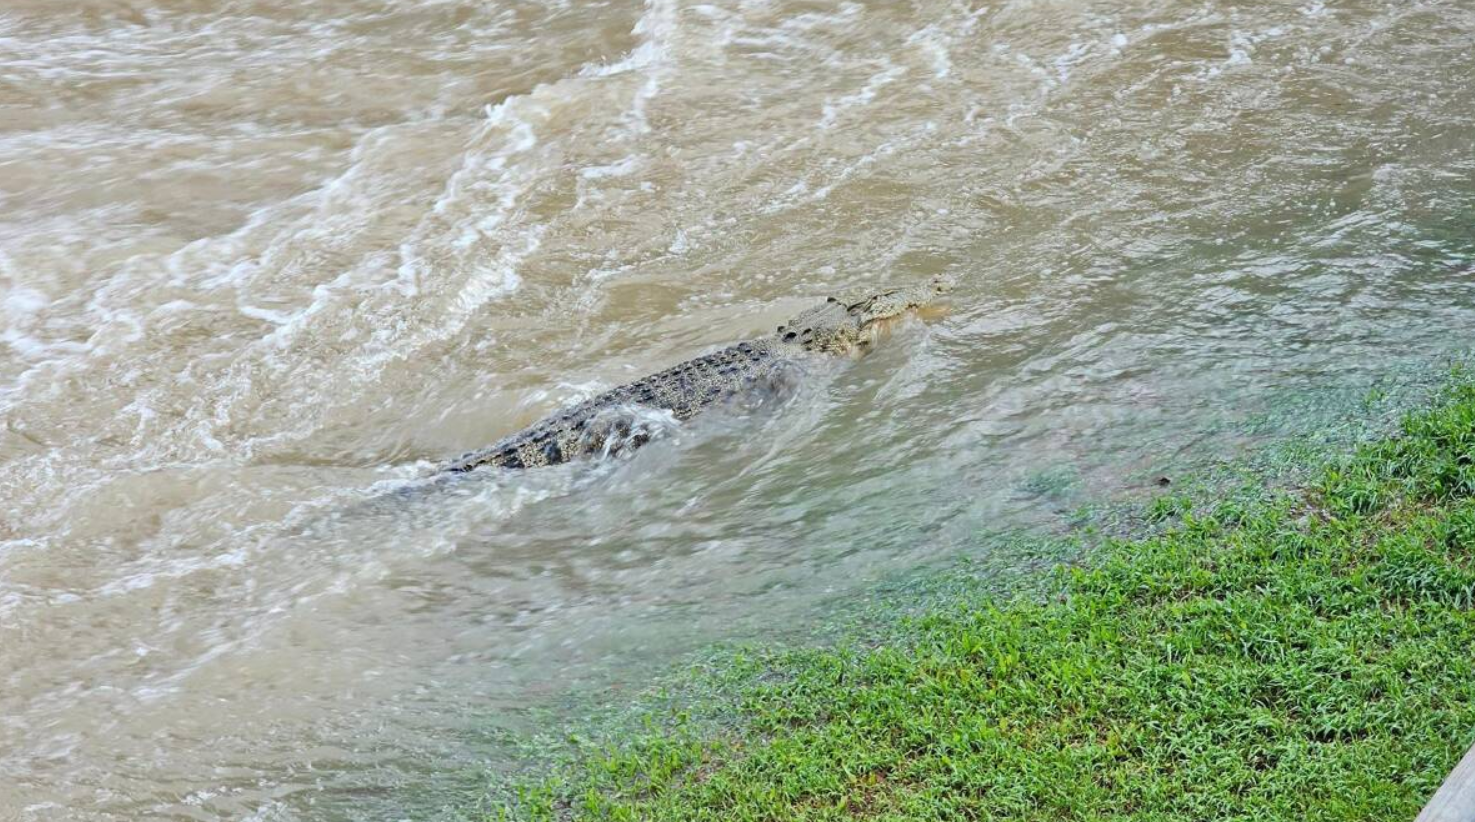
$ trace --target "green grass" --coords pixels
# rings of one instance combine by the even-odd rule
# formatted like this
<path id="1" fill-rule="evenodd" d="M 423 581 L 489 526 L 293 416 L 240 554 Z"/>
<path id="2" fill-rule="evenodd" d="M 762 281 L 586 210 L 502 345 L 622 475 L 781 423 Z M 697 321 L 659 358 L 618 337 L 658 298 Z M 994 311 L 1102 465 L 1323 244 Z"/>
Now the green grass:
<path id="1" fill-rule="evenodd" d="M 490 813 L 491 818 L 654 820 L 1018 819 L 1023 820 L 1172 819 L 1411 820 L 1475 733 L 1475 382 L 1459 374 L 1429 409 L 1406 417 L 1397 433 L 1330 462 L 1298 490 L 1247 490 L 1206 506 L 1175 494 L 1148 508 L 1148 518 L 1169 524 L 1154 537 L 1111 541 L 1091 554 L 1090 568 L 1060 568 L 1045 589 L 1002 600 L 985 585 L 960 587 L 878 641 L 777 653 L 744 670 L 729 726 L 666 721 L 584 753 L 575 765 L 506 797 Z"/>

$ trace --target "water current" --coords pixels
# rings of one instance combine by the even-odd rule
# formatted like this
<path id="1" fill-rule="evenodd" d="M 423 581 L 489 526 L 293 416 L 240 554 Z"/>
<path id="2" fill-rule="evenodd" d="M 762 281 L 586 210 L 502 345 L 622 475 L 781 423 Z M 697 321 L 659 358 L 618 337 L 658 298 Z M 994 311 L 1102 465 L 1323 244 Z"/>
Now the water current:
<path id="1" fill-rule="evenodd" d="M 1253 443 L 1234 425 L 1287 401 L 1369 386 L 1383 375 L 1469 346 L 1475 318 L 1475 3 L 1431 0 L 1010 0 L 955 2 L 361 0 L 6 0 L 0 17 L 0 820 L 373 819 L 442 776 L 496 760 L 494 738 L 571 689 L 633 686 L 704 642 L 770 636 L 891 575 L 980 549 L 979 532 L 1060 522 L 1062 486 L 1082 498 L 1130 493 L 1185 454 L 1233 457 Z M 961 277 L 945 315 L 901 321 L 866 358 L 808 364 L 789 400 L 682 426 L 628 460 L 478 478 L 395 505 L 376 498 L 567 403 L 741 338 L 759 335 L 828 293 L 921 279 L 945 270 Z"/>

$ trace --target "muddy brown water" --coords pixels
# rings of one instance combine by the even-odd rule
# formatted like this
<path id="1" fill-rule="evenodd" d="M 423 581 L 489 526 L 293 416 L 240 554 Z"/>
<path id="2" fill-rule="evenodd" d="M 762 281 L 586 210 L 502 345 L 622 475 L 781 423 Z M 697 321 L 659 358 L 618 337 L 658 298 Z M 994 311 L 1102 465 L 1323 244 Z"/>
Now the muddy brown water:
<path id="1" fill-rule="evenodd" d="M 1475 5 L 1468 2 L 1066 2 L 610 2 L 10 0 L 0 10 L 0 820 L 374 819 L 444 775 L 496 760 L 490 738 L 567 689 L 639 680 L 706 641 L 767 636 L 886 576 L 976 548 L 979 531 L 1059 521 L 1062 495 L 1116 494 L 1185 454 L 1233 456 L 1247 443 L 1234 426 L 1289 398 L 1366 386 L 1383 374 L 1469 346 L 1475 309 Z M 457 453 L 489 443 L 560 405 L 772 326 L 835 290 L 917 281 L 942 270 L 962 277 L 945 315 L 902 322 L 863 360 L 809 366 L 792 398 L 682 427 L 628 461 L 479 479 L 393 508 L 379 499 Z"/>

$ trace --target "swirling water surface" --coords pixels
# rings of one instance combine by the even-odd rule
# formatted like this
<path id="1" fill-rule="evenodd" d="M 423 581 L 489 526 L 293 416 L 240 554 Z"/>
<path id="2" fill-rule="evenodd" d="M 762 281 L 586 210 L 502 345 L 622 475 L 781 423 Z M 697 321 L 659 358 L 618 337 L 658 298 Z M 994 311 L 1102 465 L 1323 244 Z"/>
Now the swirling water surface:
<path id="1" fill-rule="evenodd" d="M 811 3 L 788 0 L 606 2 L 17 0 L 0 11 L 0 820 L 374 819 L 406 792 L 487 759 L 487 733 L 569 689 L 639 679 L 705 641 L 767 635 L 889 575 L 978 548 L 978 531 L 1059 522 L 1059 485 L 1089 496 L 1130 492 L 1183 454 L 1235 455 L 1249 444 L 1232 427 L 1284 398 L 1340 390 L 1468 346 L 1475 305 L 1475 5 L 1413 0 Z M 867 358 L 807 365 L 792 398 L 685 426 L 626 462 L 484 478 L 387 508 L 381 495 L 426 474 L 437 460 L 493 441 L 561 405 L 772 326 L 831 292 L 919 280 L 942 270 L 962 277 L 945 315 L 900 322 Z"/>

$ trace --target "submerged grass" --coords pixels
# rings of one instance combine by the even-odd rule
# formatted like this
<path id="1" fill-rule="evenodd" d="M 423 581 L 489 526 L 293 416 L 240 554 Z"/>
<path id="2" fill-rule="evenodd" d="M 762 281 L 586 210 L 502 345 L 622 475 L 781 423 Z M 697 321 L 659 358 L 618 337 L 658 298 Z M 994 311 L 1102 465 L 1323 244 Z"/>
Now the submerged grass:
<path id="1" fill-rule="evenodd" d="M 1171 526 L 1155 536 L 1111 541 L 1093 553 L 1089 568 L 1061 568 L 1045 590 L 1001 600 L 986 586 L 957 585 L 884 641 L 784 652 L 735 672 L 739 722 L 730 727 L 656 724 L 501 802 L 491 818 L 654 820 L 1025 819 L 1272 819 L 1379 820 L 1411 818 L 1475 736 L 1475 381 L 1459 373 L 1429 409 L 1407 416 L 1396 433 L 1329 463 L 1299 489 L 1238 492 L 1206 507 L 1173 495 L 1148 510 Z"/>

